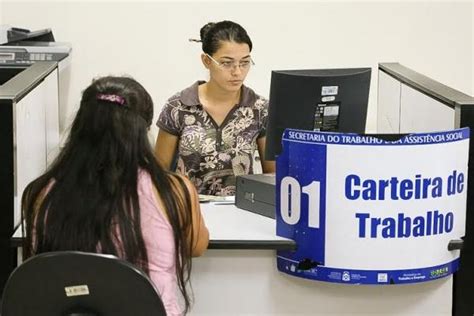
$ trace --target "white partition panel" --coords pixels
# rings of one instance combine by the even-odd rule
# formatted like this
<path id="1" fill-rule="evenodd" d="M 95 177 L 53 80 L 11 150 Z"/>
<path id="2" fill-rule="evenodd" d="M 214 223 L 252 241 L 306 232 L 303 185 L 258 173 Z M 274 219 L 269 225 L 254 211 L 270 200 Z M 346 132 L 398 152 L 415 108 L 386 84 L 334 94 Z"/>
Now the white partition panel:
<path id="1" fill-rule="evenodd" d="M 43 81 L 42 86 L 44 103 L 46 114 L 46 122 L 45 129 L 46 127 L 47 167 L 54 160 L 59 152 L 59 142 L 60 138 L 59 121 L 59 88 L 58 67 Z"/>
<path id="2" fill-rule="evenodd" d="M 474 101 L 472 97 L 397 63 L 381 63 L 379 66 L 377 133 L 395 133 L 430 132 L 446 130 L 467 126 L 471 128 L 471 138 L 474 124 L 472 118 L 472 113 L 474 105 Z M 438 306 L 453 306 L 454 315 L 473 315 L 474 309 L 472 302 L 472 275 L 473 259 L 471 255 L 472 251 L 470 249 L 461 255 L 461 270 L 457 272 L 457 282 L 454 286 L 457 294 L 453 295 L 453 277 L 451 276 L 445 279 L 445 283 L 438 284 L 437 290 L 444 295 L 437 298 L 430 293 L 425 299 Z M 469 217 L 470 194 L 468 193 L 467 233 L 473 225 Z M 472 243 L 466 241 L 473 239 L 466 234 L 464 249 Z M 433 315 L 426 310 L 419 315 Z"/>
<path id="3" fill-rule="evenodd" d="M 48 154 L 54 155 L 54 150 L 57 146 L 59 137 L 57 110 L 58 104 L 58 93 L 57 70 L 51 73 L 39 84 L 16 104 L 14 105 L 15 133 L 15 174 L 16 172 L 15 195 L 14 226 L 20 222 L 21 202 L 21 198 L 24 190 L 28 183 L 43 173 L 46 169 L 48 158 Z"/>
<path id="4" fill-rule="evenodd" d="M 430 132 L 434 131 L 447 130 L 455 128 L 455 109 L 413 88 L 382 71 L 378 70 L 378 76 L 379 80 L 378 85 L 377 131 L 379 133 L 399 133 L 422 132 Z"/>
<path id="5" fill-rule="evenodd" d="M 401 83 L 394 78 L 379 70 L 378 73 L 378 98 L 377 121 L 377 129 L 378 133 L 399 133 L 400 127 L 400 109 L 401 87 Z"/>
<path id="6" fill-rule="evenodd" d="M 400 133 L 421 132 L 429 132 L 455 129 L 455 110 L 447 105 L 440 102 L 435 99 L 424 94 L 402 83 L 401 88 L 400 119 Z"/>

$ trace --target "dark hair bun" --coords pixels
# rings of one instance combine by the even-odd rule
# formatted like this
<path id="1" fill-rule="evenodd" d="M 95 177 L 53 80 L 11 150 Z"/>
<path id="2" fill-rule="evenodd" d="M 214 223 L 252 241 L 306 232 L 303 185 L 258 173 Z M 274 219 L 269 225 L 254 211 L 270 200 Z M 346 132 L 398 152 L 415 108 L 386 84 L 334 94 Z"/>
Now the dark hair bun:
<path id="1" fill-rule="evenodd" d="M 248 45 L 251 52 L 252 48 L 252 43 L 245 29 L 240 25 L 231 21 L 225 20 L 220 22 L 212 23 L 208 23 L 201 28 L 200 33 L 201 40 L 202 44 L 202 48 L 203 52 L 208 54 L 212 56 L 219 48 L 222 42 L 234 42 L 239 44 L 244 43 Z"/>
<path id="2" fill-rule="evenodd" d="M 211 29 L 215 26 L 215 23 L 213 22 L 209 22 L 200 29 L 200 38 L 202 42 L 204 42 L 206 37 Z"/>

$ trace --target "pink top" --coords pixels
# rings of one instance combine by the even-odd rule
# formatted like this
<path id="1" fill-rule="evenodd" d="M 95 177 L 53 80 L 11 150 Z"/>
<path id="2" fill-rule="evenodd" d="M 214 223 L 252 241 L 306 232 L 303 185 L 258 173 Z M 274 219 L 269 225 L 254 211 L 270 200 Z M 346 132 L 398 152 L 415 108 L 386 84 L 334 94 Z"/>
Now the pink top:
<path id="1" fill-rule="evenodd" d="M 140 170 L 138 178 L 138 190 L 139 202 L 141 213 L 141 225 L 142 233 L 148 257 L 148 261 L 149 275 L 155 286 L 159 292 L 168 316 L 182 315 L 182 311 L 178 303 L 178 292 L 175 259 L 175 250 L 173 233 L 171 225 L 165 216 L 164 211 L 159 206 L 154 190 L 154 186 L 150 176 L 146 171 Z"/>
<path id="2" fill-rule="evenodd" d="M 183 312 L 178 303 L 178 297 L 179 291 L 177 285 L 175 258 L 175 250 L 173 233 L 171 225 L 165 216 L 164 211 L 159 206 L 151 177 L 145 170 L 139 170 L 138 175 L 137 188 L 140 208 L 141 212 L 141 228 L 148 258 L 148 265 L 149 275 L 160 295 L 168 316 L 182 316 Z M 55 181 L 53 179 L 46 188 L 46 192 L 50 190 Z M 101 248 L 99 244 L 96 251 L 101 253 Z M 118 252 L 120 255 L 120 248 Z"/>

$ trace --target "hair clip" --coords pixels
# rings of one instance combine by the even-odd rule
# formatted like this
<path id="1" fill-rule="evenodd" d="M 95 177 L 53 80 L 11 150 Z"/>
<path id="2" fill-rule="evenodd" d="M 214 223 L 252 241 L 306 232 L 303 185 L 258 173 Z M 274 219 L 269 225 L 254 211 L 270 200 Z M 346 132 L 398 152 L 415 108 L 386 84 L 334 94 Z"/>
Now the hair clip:
<path id="1" fill-rule="evenodd" d="M 187 40 L 190 42 L 194 42 L 201 43 L 202 41 L 203 40 L 190 38 Z"/>
<path id="2" fill-rule="evenodd" d="M 99 100 L 106 101 L 123 105 L 125 104 L 125 99 L 122 97 L 118 95 L 112 94 L 97 94 L 97 99 Z"/>

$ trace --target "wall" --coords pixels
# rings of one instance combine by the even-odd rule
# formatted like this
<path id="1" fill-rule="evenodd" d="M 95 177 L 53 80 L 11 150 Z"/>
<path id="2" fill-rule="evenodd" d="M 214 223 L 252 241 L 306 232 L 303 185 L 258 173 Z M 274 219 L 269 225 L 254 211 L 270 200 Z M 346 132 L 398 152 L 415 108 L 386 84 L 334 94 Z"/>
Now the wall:
<path id="1" fill-rule="evenodd" d="M 81 90 L 86 87 L 94 76 L 109 74 L 130 74 L 144 84 L 155 100 L 157 114 L 167 97 L 198 79 L 206 79 L 207 75 L 200 63 L 200 45 L 188 42 L 188 38 L 198 37 L 200 27 L 207 22 L 229 19 L 239 22 L 247 29 L 254 43 L 253 57 L 256 63 L 247 80 L 247 84 L 263 95 L 268 96 L 271 69 L 318 68 L 376 66 L 378 62 L 398 62 L 467 94 L 474 94 L 474 40 L 473 20 L 474 10 L 472 2 L 338 2 L 321 1 L 303 2 L 283 1 L 239 2 L 166 2 L 158 1 L 136 2 L 74 2 L 40 1 L 33 2 L 2 0 L 0 18 L 3 23 L 33 29 L 52 27 L 57 41 L 72 42 L 73 50 L 70 86 L 66 114 L 70 117 L 76 111 Z M 376 131 L 376 72 L 373 72 L 367 130 Z"/>
<path id="2" fill-rule="evenodd" d="M 2 7 L 4 6 L 3 3 L 5 1 L 1 0 L 0 1 L 0 25 L 2 25 L 7 22 L 4 22 L 3 13 L 4 8 Z"/>

